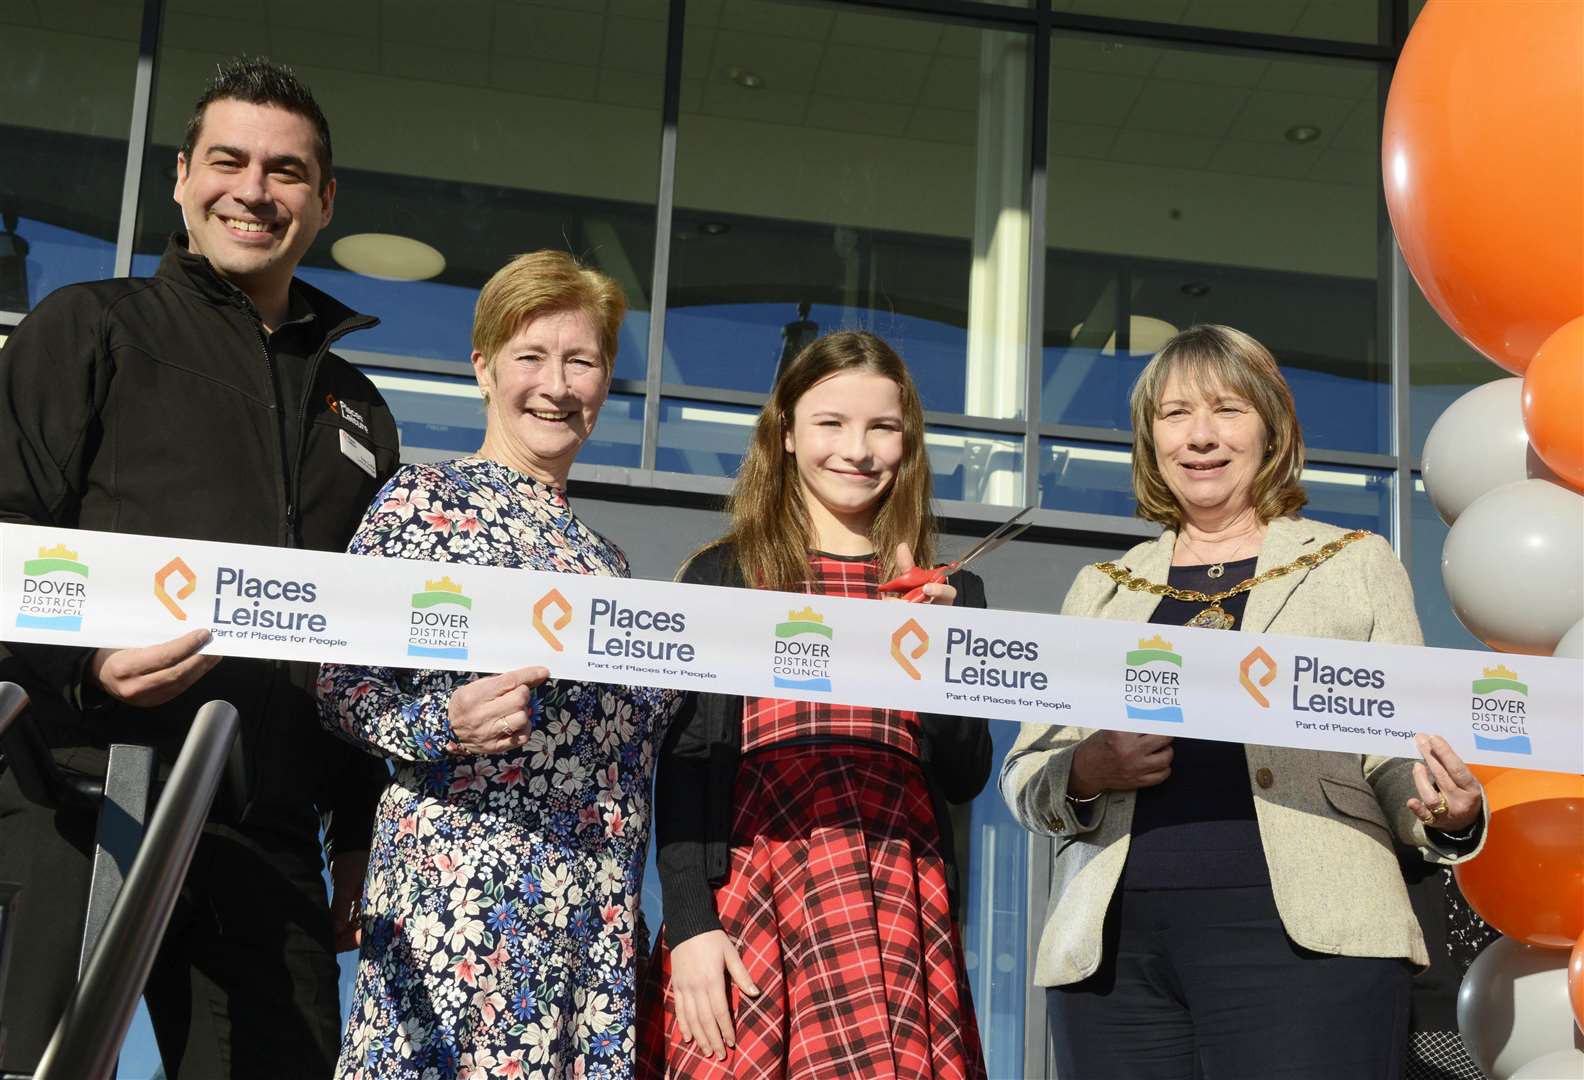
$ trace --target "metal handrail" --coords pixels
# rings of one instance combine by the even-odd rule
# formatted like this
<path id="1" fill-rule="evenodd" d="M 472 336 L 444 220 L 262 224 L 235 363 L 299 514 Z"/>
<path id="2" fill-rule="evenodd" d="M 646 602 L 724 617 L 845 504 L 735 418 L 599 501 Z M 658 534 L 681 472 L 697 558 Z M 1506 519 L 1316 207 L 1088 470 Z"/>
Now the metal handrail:
<path id="1" fill-rule="evenodd" d="M 67 772 L 57 764 L 36 725 L 26 721 L 16 722 L 30 701 L 26 692 L 14 683 L 0 683 L 0 716 L 5 720 L 0 725 L 0 747 L 24 797 L 34 804 L 54 809 L 66 807 L 96 809 L 103 794 L 103 779 Z"/>
<path id="2" fill-rule="evenodd" d="M 117 1058 L 189 867 L 240 725 L 236 708 L 224 701 L 212 701 L 200 708 L 152 817 L 141 849 L 112 912 L 102 938 L 72 996 L 36 1071 L 36 1080 L 107 1080 L 114 1075 Z"/>

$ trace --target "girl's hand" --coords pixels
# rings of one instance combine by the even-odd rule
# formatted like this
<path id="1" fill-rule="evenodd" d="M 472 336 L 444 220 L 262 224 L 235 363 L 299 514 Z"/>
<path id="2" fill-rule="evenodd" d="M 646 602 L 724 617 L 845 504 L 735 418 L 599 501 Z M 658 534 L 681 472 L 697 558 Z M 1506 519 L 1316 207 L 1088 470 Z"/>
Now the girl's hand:
<path id="1" fill-rule="evenodd" d="M 954 602 L 956 594 L 955 588 L 946 582 L 935 584 L 928 584 L 921 587 L 925 595 L 917 603 L 935 603 L 945 606 L 951 606 Z M 916 567 L 909 544 L 899 543 L 896 550 L 896 572 L 899 577 Z"/>
<path id="2" fill-rule="evenodd" d="M 725 931 L 715 930 L 696 935 L 670 949 L 671 984 L 678 1026 L 685 1042 L 696 1042 L 702 1053 L 725 1061 L 727 1048 L 735 1046 L 734 1029 L 725 987 L 725 973 L 729 973 L 740 992 L 756 997 L 760 993 Z"/>
<path id="3" fill-rule="evenodd" d="M 1481 817 L 1483 803 L 1483 788 L 1462 760 L 1441 736 L 1415 734 L 1415 743 L 1424 761 L 1414 764 L 1413 777 L 1419 796 L 1406 800 L 1406 805 L 1425 825 L 1447 833 L 1463 833 Z"/>
<path id="4" fill-rule="evenodd" d="M 526 743 L 531 725 L 531 703 L 533 689 L 548 680 L 549 671 L 541 666 L 532 666 L 474 680 L 453 691 L 448 707 L 448 715 L 454 741 L 448 749 L 454 755 L 476 756 L 503 753 Z"/>

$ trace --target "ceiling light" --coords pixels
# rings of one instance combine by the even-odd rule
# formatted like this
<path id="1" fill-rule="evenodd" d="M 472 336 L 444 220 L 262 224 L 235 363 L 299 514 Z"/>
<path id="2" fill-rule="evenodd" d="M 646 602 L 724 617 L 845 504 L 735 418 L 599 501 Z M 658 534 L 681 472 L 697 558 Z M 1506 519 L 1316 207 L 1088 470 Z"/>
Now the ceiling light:
<path id="1" fill-rule="evenodd" d="M 1133 355 L 1153 354 L 1159 351 L 1169 339 L 1178 333 L 1178 328 L 1162 319 L 1141 315 L 1132 315 L 1129 319 L 1129 337 L 1128 352 Z M 1117 351 L 1117 336 L 1114 330 L 1100 350 L 1101 355 L 1115 355 Z M 1081 323 L 1072 328 L 1071 338 L 1076 342 L 1085 325 Z"/>
<path id="2" fill-rule="evenodd" d="M 1310 143 L 1319 138 L 1322 132 L 1320 127 L 1310 124 L 1300 124 L 1286 130 L 1285 137 L 1288 141 L 1301 144 Z"/>
<path id="3" fill-rule="evenodd" d="M 438 250 L 426 243 L 407 237 L 385 233 L 361 233 L 340 238 L 331 246 L 331 257 L 339 265 L 355 273 L 384 280 L 417 281 L 434 278 L 446 268 L 445 258 Z"/>
<path id="4" fill-rule="evenodd" d="M 729 224 L 717 221 L 709 221 L 703 223 L 699 226 L 700 231 L 710 236 L 720 236 L 729 232 L 731 228 Z"/>
<path id="5" fill-rule="evenodd" d="M 742 88 L 754 90 L 763 88 L 765 84 L 763 77 L 748 69 L 738 65 L 732 65 L 725 69 L 725 73 L 728 79 Z"/>
<path id="6" fill-rule="evenodd" d="M 1180 288 L 1181 293 L 1190 297 L 1197 298 L 1205 296 L 1211 289 L 1210 285 L 1201 281 L 1190 281 L 1184 283 Z"/>

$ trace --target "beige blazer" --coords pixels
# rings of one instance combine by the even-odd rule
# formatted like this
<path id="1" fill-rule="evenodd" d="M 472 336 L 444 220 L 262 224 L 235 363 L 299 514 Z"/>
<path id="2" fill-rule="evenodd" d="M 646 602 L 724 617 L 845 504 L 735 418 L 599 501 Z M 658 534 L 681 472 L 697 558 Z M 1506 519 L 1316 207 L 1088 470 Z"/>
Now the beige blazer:
<path id="1" fill-rule="evenodd" d="M 1436 845 L 1404 804 L 1414 792 L 1411 759 L 1246 745 L 1247 769 L 1276 905 L 1288 936 L 1306 949 L 1329 954 L 1406 958 L 1423 967 L 1429 959 L 1391 843 L 1394 836 L 1435 863 L 1450 864 L 1469 857 Z M 1029 725 L 1025 726 L 1001 769 L 999 786 L 1013 814 L 1028 830 L 1056 839 L 1053 891 L 1037 950 L 1034 982 L 1045 987 L 1073 983 L 1095 972 L 1101 960 L 1103 918 L 1119 881 L 1131 838 L 1134 792 L 1108 792 L 1093 804 L 1076 808 L 1065 797 L 1073 750 L 1094 728 Z M 1247 602 L 1243 626 L 1253 632 L 1422 645 L 1408 577 L 1385 539 L 1370 535 L 1310 571 L 1300 570 L 1254 588 Z M 1107 576 L 1089 565 L 1080 571 L 1063 605 L 1062 614 L 1147 622 L 1159 599 L 1151 594 L 1122 590 Z M 1257 563 L 1257 573 L 1315 550 L 1344 531 L 1315 521 L 1287 517 L 1270 523 Z M 1176 534 L 1168 529 L 1160 538 L 1137 546 L 1116 562 L 1140 577 L 1166 581 Z"/>

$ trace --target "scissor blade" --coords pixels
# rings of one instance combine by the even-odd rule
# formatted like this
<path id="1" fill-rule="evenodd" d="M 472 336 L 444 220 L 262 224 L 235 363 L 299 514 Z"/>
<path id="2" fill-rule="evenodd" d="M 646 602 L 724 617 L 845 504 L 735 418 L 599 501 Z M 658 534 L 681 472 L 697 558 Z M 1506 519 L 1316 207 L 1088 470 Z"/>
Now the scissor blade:
<path id="1" fill-rule="evenodd" d="M 1019 535 L 1033 523 L 1020 521 L 1033 511 L 1034 506 L 1028 506 L 1008 520 L 959 558 L 953 565 L 953 569 L 961 568 L 978 557 L 994 550 Z"/>

